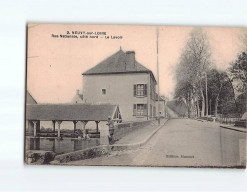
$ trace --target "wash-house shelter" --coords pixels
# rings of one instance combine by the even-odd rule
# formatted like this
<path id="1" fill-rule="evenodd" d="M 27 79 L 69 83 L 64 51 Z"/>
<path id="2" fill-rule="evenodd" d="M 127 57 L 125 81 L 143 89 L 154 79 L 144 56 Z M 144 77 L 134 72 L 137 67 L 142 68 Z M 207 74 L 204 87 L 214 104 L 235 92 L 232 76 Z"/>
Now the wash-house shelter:
<path id="1" fill-rule="evenodd" d="M 87 123 L 90 121 L 94 121 L 96 124 L 96 131 L 99 132 L 98 125 L 99 123 L 108 121 L 109 119 L 117 122 L 121 122 L 121 115 L 119 111 L 119 107 L 117 105 L 105 104 L 98 105 L 84 104 L 30 104 L 26 106 L 26 119 L 28 127 L 27 128 L 28 133 L 34 136 L 39 136 L 40 130 L 40 122 L 45 121 L 50 121 L 53 125 L 53 129 L 54 133 L 56 133 L 59 138 L 61 135 L 61 130 L 60 126 L 63 121 L 69 121 L 74 124 L 74 130 L 80 129 L 84 132 L 86 128 Z M 77 128 L 77 122 L 81 122 L 82 126 Z"/>

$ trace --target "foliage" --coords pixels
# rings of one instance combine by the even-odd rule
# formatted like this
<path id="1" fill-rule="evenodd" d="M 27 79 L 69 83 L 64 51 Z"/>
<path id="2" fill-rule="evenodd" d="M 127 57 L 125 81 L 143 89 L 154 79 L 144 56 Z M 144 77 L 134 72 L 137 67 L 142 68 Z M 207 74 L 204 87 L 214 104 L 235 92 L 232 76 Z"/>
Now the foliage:
<path id="1" fill-rule="evenodd" d="M 176 73 L 176 78 L 177 82 L 175 90 L 175 98 L 181 98 L 185 100 L 188 110 L 189 118 L 191 113 L 196 109 L 194 103 L 197 101 L 203 101 L 203 106 L 201 106 L 204 115 L 205 98 L 203 92 L 202 86 L 202 82 L 205 77 L 205 75 L 211 64 L 211 56 L 210 47 L 207 36 L 205 32 L 203 32 L 201 28 L 195 28 L 190 34 L 189 38 L 182 53 L 180 57 L 179 63 L 177 64 Z M 207 93 L 206 98 L 207 100 Z"/>
<path id="2" fill-rule="evenodd" d="M 186 103 L 187 111 L 189 117 L 197 116 L 198 117 L 206 115 L 213 115 L 217 116 L 218 113 L 229 114 L 239 112 L 238 106 L 236 102 L 233 84 L 233 80 L 239 80 L 241 84 L 241 90 L 246 90 L 247 80 L 246 70 L 247 68 L 247 54 L 243 53 L 239 55 L 237 60 L 233 63 L 230 69 L 230 75 L 228 75 L 226 71 L 220 71 L 213 67 L 213 61 L 211 57 L 211 50 L 207 35 L 201 28 L 197 28 L 192 31 L 186 44 L 181 54 L 179 62 L 176 68 L 176 77 L 175 98 L 180 101 L 182 100 Z"/>
<path id="3" fill-rule="evenodd" d="M 231 62 L 231 67 L 229 69 L 231 76 L 232 79 L 238 82 L 238 85 L 236 87 L 237 91 L 242 92 L 246 92 L 247 88 L 247 54 L 246 52 L 242 52 L 232 64 Z"/>

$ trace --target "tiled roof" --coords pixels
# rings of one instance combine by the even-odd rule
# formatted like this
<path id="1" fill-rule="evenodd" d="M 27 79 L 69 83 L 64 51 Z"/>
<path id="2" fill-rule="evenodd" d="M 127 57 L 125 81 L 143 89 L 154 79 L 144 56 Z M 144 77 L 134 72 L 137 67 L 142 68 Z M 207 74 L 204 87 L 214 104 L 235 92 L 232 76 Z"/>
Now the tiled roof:
<path id="1" fill-rule="evenodd" d="M 66 120 L 70 121 L 73 120 L 98 121 L 107 121 L 108 117 L 113 115 L 115 111 L 117 106 L 116 105 L 104 104 L 97 105 L 85 104 L 38 104 L 36 105 L 26 105 L 26 120 L 39 120 L 44 121 L 59 120 Z"/>
<path id="2" fill-rule="evenodd" d="M 125 52 L 120 49 L 119 51 L 107 58 L 92 68 L 82 74 L 85 75 L 103 74 L 110 73 L 122 73 L 141 72 L 151 72 L 152 74 L 152 71 L 148 69 L 135 60 L 135 63 L 131 62 L 130 55 L 127 55 L 127 52 Z M 133 63 L 134 65 L 130 64 Z"/>

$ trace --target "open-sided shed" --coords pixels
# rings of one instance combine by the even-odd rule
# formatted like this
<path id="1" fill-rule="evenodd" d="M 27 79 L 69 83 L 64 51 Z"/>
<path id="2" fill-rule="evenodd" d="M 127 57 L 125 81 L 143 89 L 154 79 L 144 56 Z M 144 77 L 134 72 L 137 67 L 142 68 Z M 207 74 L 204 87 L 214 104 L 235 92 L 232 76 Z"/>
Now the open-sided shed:
<path id="1" fill-rule="evenodd" d="M 89 104 L 38 104 L 32 105 L 26 105 L 26 119 L 28 122 L 28 132 L 32 132 L 35 137 L 40 130 L 40 121 L 53 121 L 53 131 L 55 132 L 56 122 L 58 125 L 58 137 L 60 137 L 60 124 L 64 121 L 72 121 L 74 124 L 74 131 L 76 128 L 76 122 L 81 121 L 83 125 L 82 130 L 85 131 L 85 127 L 88 121 L 95 121 L 97 128 L 98 132 L 98 123 L 101 121 L 109 121 L 107 120 L 121 121 L 121 116 L 118 105 L 104 104 L 95 105 Z"/>

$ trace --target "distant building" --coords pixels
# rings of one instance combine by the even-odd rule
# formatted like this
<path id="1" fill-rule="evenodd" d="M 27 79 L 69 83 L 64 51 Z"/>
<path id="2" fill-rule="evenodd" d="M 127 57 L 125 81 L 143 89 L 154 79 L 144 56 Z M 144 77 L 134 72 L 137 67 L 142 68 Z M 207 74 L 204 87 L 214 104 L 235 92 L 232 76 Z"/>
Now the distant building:
<path id="1" fill-rule="evenodd" d="M 72 104 L 83 103 L 83 95 L 79 93 L 79 89 L 78 91 L 77 89 L 76 94 L 72 99 L 71 102 Z"/>
<path id="2" fill-rule="evenodd" d="M 162 117 L 166 117 L 165 106 L 166 101 L 165 103 L 165 98 L 164 96 L 160 96 L 159 101 L 158 98 L 158 94 L 156 94 L 156 114 L 157 118 L 158 116 Z"/>
<path id="3" fill-rule="evenodd" d="M 37 104 L 37 102 L 32 96 L 29 92 L 29 91 L 26 90 L 26 109 L 27 109 L 27 105 L 32 105 Z M 26 132 L 28 132 L 28 128 L 29 129 L 34 127 L 33 123 L 28 121 L 26 117 Z M 40 125 L 40 124 L 41 123 L 37 124 Z M 27 112 L 27 110 L 25 111 Z"/>
<path id="4" fill-rule="evenodd" d="M 30 91 L 26 91 L 26 104 L 37 104 L 37 102 L 32 96 L 29 92 Z"/>
<path id="5" fill-rule="evenodd" d="M 83 73 L 83 102 L 86 103 L 98 104 L 107 103 L 119 105 L 119 108 L 122 115 L 122 119 L 125 121 L 148 120 L 156 116 L 156 100 L 155 98 L 156 80 L 151 70 L 148 69 L 135 60 L 135 51 L 127 51 L 125 52 L 120 49 L 119 51 L 114 54 L 87 71 Z"/>

